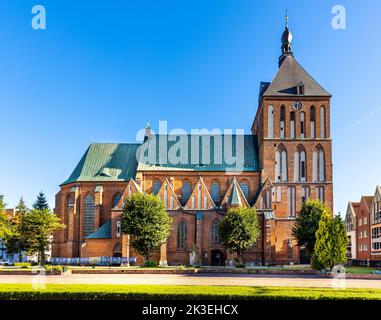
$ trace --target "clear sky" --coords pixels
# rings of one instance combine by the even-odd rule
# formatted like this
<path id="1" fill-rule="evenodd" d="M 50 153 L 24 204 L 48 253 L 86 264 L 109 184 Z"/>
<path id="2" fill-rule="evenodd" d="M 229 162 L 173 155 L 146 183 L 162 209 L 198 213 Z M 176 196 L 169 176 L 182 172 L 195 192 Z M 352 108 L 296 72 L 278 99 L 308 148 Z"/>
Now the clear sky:
<path id="1" fill-rule="evenodd" d="M 294 36 L 293 49 L 296 59 L 333 95 L 331 107 L 331 121 L 333 144 L 335 211 L 345 213 L 347 200 L 359 200 L 361 195 L 372 195 L 377 184 L 381 184 L 381 141 L 380 137 L 381 109 L 381 40 L 380 1 L 325 1 L 179 0 L 72 1 L 54 0 L 28 1 L 1 0 L 0 5 L 0 112 L 1 128 L 0 151 L 0 193 L 4 194 L 9 206 L 14 206 L 21 195 L 31 205 L 40 189 L 45 192 L 52 207 L 60 184 L 68 177 L 91 142 L 134 142 L 136 133 L 149 120 L 155 130 L 159 120 L 167 120 L 170 128 L 228 128 L 249 130 L 257 107 L 259 81 L 271 81 L 277 69 L 277 60 L 280 53 L 280 37 L 284 27 L 284 13 L 287 6 L 290 19 L 289 24 Z M 36 3 L 46 7 L 46 30 L 34 30 L 31 26 L 32 15 L 31 10 Z M 331 9 L 338 3 L 346 8 L 346 30 L 334 30 L 331 25 L 332 16 Z"/>

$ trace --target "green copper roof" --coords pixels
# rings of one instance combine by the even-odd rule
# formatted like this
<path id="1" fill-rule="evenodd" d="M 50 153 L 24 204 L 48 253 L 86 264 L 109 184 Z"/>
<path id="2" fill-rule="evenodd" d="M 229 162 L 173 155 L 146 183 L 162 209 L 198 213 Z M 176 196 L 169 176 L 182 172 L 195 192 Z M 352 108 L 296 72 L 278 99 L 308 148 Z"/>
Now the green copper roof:
<path id="1" fill-rule="evenodd" d="M 111 220 L 109 220 L 105 223 L 99 228 L 94 232 L 85 238 L 90 239 L 111 239 Z"/>
<path id="2" fill-rule="evenodd" d="M 138 167 L 138 170 L 145 171 L 246 171 L 260 171 L 257 141 L 256 137 L 252 135 L 224 135 L 215 136 L 211 134 L 197 135 L 159 135 L 151 136 L 143 147 Z M 242 165 L 237 165 L 230 160 L 238 154 L 242 156 Z"/>
<path id="3" fill-rule="evenodd" d="M 136 154 L 140 144 L 91 144 L 69 178 L 62 184 L 66 184 L 79 181 L 127 181 L 131 178 L 134 178 L 136 174 L 137 163 Z"/>

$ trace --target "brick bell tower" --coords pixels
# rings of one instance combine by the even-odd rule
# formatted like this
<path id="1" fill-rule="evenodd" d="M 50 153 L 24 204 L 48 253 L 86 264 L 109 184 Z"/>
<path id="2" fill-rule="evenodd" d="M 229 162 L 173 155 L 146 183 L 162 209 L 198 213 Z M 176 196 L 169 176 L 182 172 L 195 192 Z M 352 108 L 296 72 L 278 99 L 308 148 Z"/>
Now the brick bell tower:
<path id="1" fill-rule="evenodd" d="M 291 234 L 292 227 L 303 202 L 310 198 L 320 200 L 333 210 L 332 159 L 332 141 L 330 135 L 330 102 L 331 94 L 316 82 L 296 60 L 292 51 L 292 35 L 288 25 L 288 16 L 286 16 L 286 26 L 281 38 L 281 54 L 279 58 L 279 68 L 272 82 L 264 82 L 260 83 L 259 104 L 252 128 L 252 133 L 258 136 L 259 155 L 262 166 L 261 178 L 262 182 L 268 179 L 273 183 L 272 192 L 271 207 L 276 218 L 268 222 L 267 242 L 271 243 L 271 257 L 266 258 L 269 262 L 278 263 L 306 263 L 303 248 L 298 248 Z"/>

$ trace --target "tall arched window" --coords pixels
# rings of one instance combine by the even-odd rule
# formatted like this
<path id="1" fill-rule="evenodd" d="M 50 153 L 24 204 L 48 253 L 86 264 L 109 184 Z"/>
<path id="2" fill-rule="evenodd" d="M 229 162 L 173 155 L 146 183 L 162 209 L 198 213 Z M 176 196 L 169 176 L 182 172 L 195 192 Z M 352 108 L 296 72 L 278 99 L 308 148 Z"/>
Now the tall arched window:
<path id="1" fill-rule="evenodd" d="M 164 190 L 164 205 L 167 209 L 168 207 L 168 187 L 167 183 L 165 183 Z"/>
<path id="2" fill-rule="evenodd" d="M 269 105 L 268 108 L 268 138 L 273 138 L 274 136 L 273 123 L 274 125 L 274 107 L 271 105 Z"/>
<path id="3" fill-rule="evenodd" d="M 177 248 L 180 249 L 184 249 L 186 248 L 187 236 L 187 224 L 185 220 L 181 220 L 178 225 L 177 232 Z"/>
<path id="4" fill-rule="evenodd" d="M 307 169 L 306 168 L 306 153 L 303 147 L 301 145 L 299 146 L 298 146 L 297 150 L 294 155 L 294 181 L 296 182 L 300 181 L 305 182 L 306 180 Z"/>
<path id="5" fill-rule="evenodd" d="M 315 131 L 316 115 L 316 111 L 315 106 L 311 106 L 310 111 L 310 138 L 313 139 L 315 138 Z"/>
<path id="6" fill-rule="evenodd" d="M 94 232 L 94 196 L 91 194 L 87 194 L 84 199 L 84 208 L 83 229 L 83 236 L 87 236 Z"/>
<path id="7" fill-rule="evenodd" d="M 293 139 L 295 138 L 295 112 L 293 111 L 291 112 L 290 113 L 290 138 Z"/>
<path id="8" fill-rule="evenodd" d="M 313 180 L 314 182 L 318 181 L 321 182 L 325 181 L 325 160 L 323 147 L 319 146 L 314 150 L 313 155 Z"/>
<path id="9" fill-rule="evenodd" d="M 122 195 L 119 193 L 118 193 L 113 197 L 112 204 L 112 208 L 116 207 L 118 204 L 120 200 Z"/>
<path id="10" fill-rule="evenodd" d="M 325 129 L 326 131 L 325 126 L 325 107 L 323 106 L 321 106 L 320 111 L 320 136 L 321 138 L 325 138 L 326 136 Z"/>
<path id="11" fill-rule="evenodd" d="M 305 138 L 305 112 L 300 112 L 300 138 L 303 139 Z"/>
<path id="12" fill-rule="evenodd" d="M 285 110 L 285 106 L 283 105 L 282 104 L 280 111 L 280 138 L 284 139 L 286 135 L 285 128 L 286 114 Z"/>
<path id="13" fill-rule="evenodd" d="M 71 193 L 67 196 L 66 203 L 66 211 L 65 218 L 66 230 L 65 228 L 66 234 L 66 239 L 68 239 L 69 234 L 70 222 L 70 209 L 73 205 L 74 203 L 73 194 Z"/>
<path id="14" fill-rule="evenodd" d="M 221 222 L 217 219 L 214 219 L 211 226 L 211 244 L 214 245 L 219 245 L 220 243 L 219 232 L 218 228 L 219 226 L 219 222 Z"/>
<path id="15" fill-rule="evenodd" d="M 240 183 L 240 187 L 247 201 L 248 201 L 249 197 L 249 185 L 247 181 L 244 181 Z"/>
<path id="16" fill-rule="evenodd" d="M 220 201 L 220 186 L 218 182 L 216 181 L 215 180 L 212 184 L 211 189 L 211 196 L 214 203 L 218 205 Z"/>
<path id="17" fill-rule="evenodd" d="M 284 182 L 288 180 L 287 167 L 287 152 L 284 146 L 280 145 L 276 151 L 275 154 L 275 180 L 276 182 L 280 182 L 280 181 Z"/>
<path id="18" fill-rule="evenodd" d="M 152 193 L 155 195 L 157 195 L 161 187 L 161 182 L 160 180 L 156 180 L 153 182 Z"/>
<path id="19" fill-rule="evenodd" d="M 187 203 L 191 194 L 191 186 L 189 182 L 188 181 L 184 181 L 182 187 L 182 201 L 183 205 Z"/>

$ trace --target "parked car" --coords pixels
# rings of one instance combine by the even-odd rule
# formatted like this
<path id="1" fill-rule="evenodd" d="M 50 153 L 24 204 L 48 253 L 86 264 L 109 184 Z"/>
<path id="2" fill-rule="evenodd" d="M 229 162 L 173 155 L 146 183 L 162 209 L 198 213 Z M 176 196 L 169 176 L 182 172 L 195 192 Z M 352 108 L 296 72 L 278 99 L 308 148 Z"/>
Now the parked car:
<path id="1" fill-rule="evenodd" d="M 0 260 L 0 266 L 14 266 L 15 262 L 14 264 L 14 261 L 7 259 L 4 259 Z"/>

